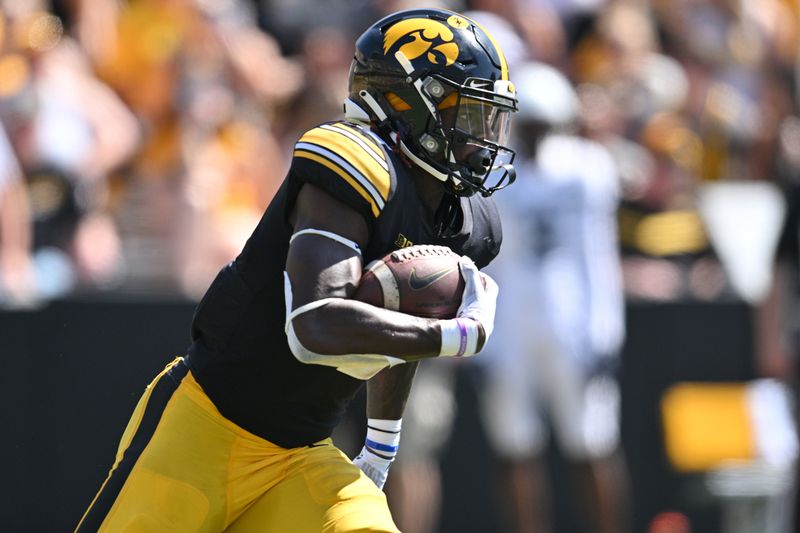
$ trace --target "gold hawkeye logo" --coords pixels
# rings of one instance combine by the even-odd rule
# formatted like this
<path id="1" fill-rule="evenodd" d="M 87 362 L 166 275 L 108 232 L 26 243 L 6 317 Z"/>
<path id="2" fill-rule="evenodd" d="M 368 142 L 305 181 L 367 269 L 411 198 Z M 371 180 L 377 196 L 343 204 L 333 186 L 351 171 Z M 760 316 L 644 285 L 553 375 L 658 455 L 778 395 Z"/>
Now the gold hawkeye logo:
<path id="1" fill-rule="evenodd" d="M 454 41 L 454 34 L 448 26 L 440 22 L 424 18 L 413 18 L 398 22 L 387 31 L 384 36 L 384 55 L 388 53 L 396 44 L 400 43 L 397 49 L 403 53 L 409 60 L 413 60 L 421 56 L 426 55 L 427 60 L 434 64 L 442 64 L 448 66 L 454 63 L 459 54 L 459 47 Z M 458 28 L 463 27 L 458 24 L 451 22 L 451 26 Z"/>

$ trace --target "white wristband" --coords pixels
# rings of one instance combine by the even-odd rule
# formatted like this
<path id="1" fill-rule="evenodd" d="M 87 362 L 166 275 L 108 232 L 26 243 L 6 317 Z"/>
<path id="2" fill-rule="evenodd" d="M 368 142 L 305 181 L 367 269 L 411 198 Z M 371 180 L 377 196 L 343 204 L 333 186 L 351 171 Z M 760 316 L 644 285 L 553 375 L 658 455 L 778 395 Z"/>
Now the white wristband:
<path id="1" fill-rule="evenodd" d="M 457 357 L 474 355 L 477 350 L 478 339 L 479 335 L 477 322 L 471 319 L 463 318 L 455 318 L 457 319 L 443 320 L 440 321 L 441 334 L 442 338 L 441 347 L 439 356 L 453 356 Z"/>
<path id="2" fill-rule="evenodd" d="M 402 423 L 402 419 L 394 420 L 368 418 L 367 425 L 367 432 L 365 445 L 368 450 L 377 456 L 390 461 L 394 459 L 399 448 L 400 434 Z"/>

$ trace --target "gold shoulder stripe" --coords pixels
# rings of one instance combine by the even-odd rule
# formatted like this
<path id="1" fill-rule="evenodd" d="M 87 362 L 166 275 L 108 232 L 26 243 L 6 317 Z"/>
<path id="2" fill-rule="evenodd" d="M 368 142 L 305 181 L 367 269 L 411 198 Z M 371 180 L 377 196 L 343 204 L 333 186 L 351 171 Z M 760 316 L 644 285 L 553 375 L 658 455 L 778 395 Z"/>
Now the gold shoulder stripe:
<path id="1" fill-rule="evenodd" d="M 350 131 L 357 133 L 360 137 L 366 140 L 374 149 L 378 153 L 382 154 L 382 150 L 378 141 L 369 133 L 365 132 L 356 125 L 351 123 L 344 122 L 338 122 L 330 125 L 345 128 Z"/>
<path id="2" fill-rule="evenodd" d="M 347 137 L 355 142 L 360 146 L 384 168 L 388 170 L 388 165 L 385 157 L 381 149 L 375 145 L 373 140 L 363 133 L 354 128 L 348 128 L 341 124 L 327 124 L 320 126 L 323 129 L 339 133 Z"/>
<path id="3" fill-rule="evenodd" d="M 301 149 L 296 149 L 293 154 L 294 156 L 308 159 L 316 162 L 324 166 L 338 175 L 343 179 L 366 200 L 369 204 L 372 212 L 375 217 L 379 216 L 381 209 L 375 200 L 356 179 L 335 163 L 320 155 Z"/>
<path id="4" fill-rule="evenodd" d="M 388 200 L 391 182 L 388 166 L 384 159 L 379 160 L 367 150 L 356 140 L 338 131 L 333 131 L 321 128 L 316 128 L 309 131 L 300 139 L 299 143 L 311 143 L 329 151 L 343 159 L 371 183 L 378 192 L 383 201 Z"/>
<path id="5" fill-rule="evenodd" d="M 297 149 L 316 154 L 322 157 L 339 168 L 354 180 L 359 183 L 364 190 L 369 194 L 379 208 L 382 209 L 385 204 L 385 200 L 372 181 L 367 177 L 358 169 L 338 153 L 328 148 L 318 144 L 307 142 L 301 140 L 295 145 L 295 149 Z"/>

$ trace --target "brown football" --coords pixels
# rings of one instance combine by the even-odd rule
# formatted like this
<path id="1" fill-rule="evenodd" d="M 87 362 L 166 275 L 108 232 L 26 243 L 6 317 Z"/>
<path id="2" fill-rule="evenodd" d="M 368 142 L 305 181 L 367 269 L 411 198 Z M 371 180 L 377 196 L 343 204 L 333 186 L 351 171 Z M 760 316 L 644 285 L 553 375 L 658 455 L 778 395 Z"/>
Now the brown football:
<path id="1" fill-rule="evenodd" d="M 447 247 L 430 245 L 417 245 L 397 250 L 376 261 L 371 262 L 365 270 L 353 298 L 376 306 L 399 311 L 417 316 L 433 318 L 454 318 L 460 305 L 465 284 L 458 266 L 460 256 Z"/>

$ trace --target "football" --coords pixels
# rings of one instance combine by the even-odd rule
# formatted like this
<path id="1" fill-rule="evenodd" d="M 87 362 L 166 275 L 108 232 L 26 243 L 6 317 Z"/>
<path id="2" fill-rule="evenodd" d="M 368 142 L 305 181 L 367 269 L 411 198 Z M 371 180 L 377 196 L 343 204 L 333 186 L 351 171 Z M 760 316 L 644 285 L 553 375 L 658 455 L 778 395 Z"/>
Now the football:
<path id="1" fill-rule="evenodd" d="M 430 245 L 415 245 L 394 251 L 381 259 L 371 262 L 364 271 L 353 298 L 373 305 L 422 317 L 443 319 L 454 318 L 460 305 L 465 284 L 458 266 L 460 256 L 447 247 Z"/>

